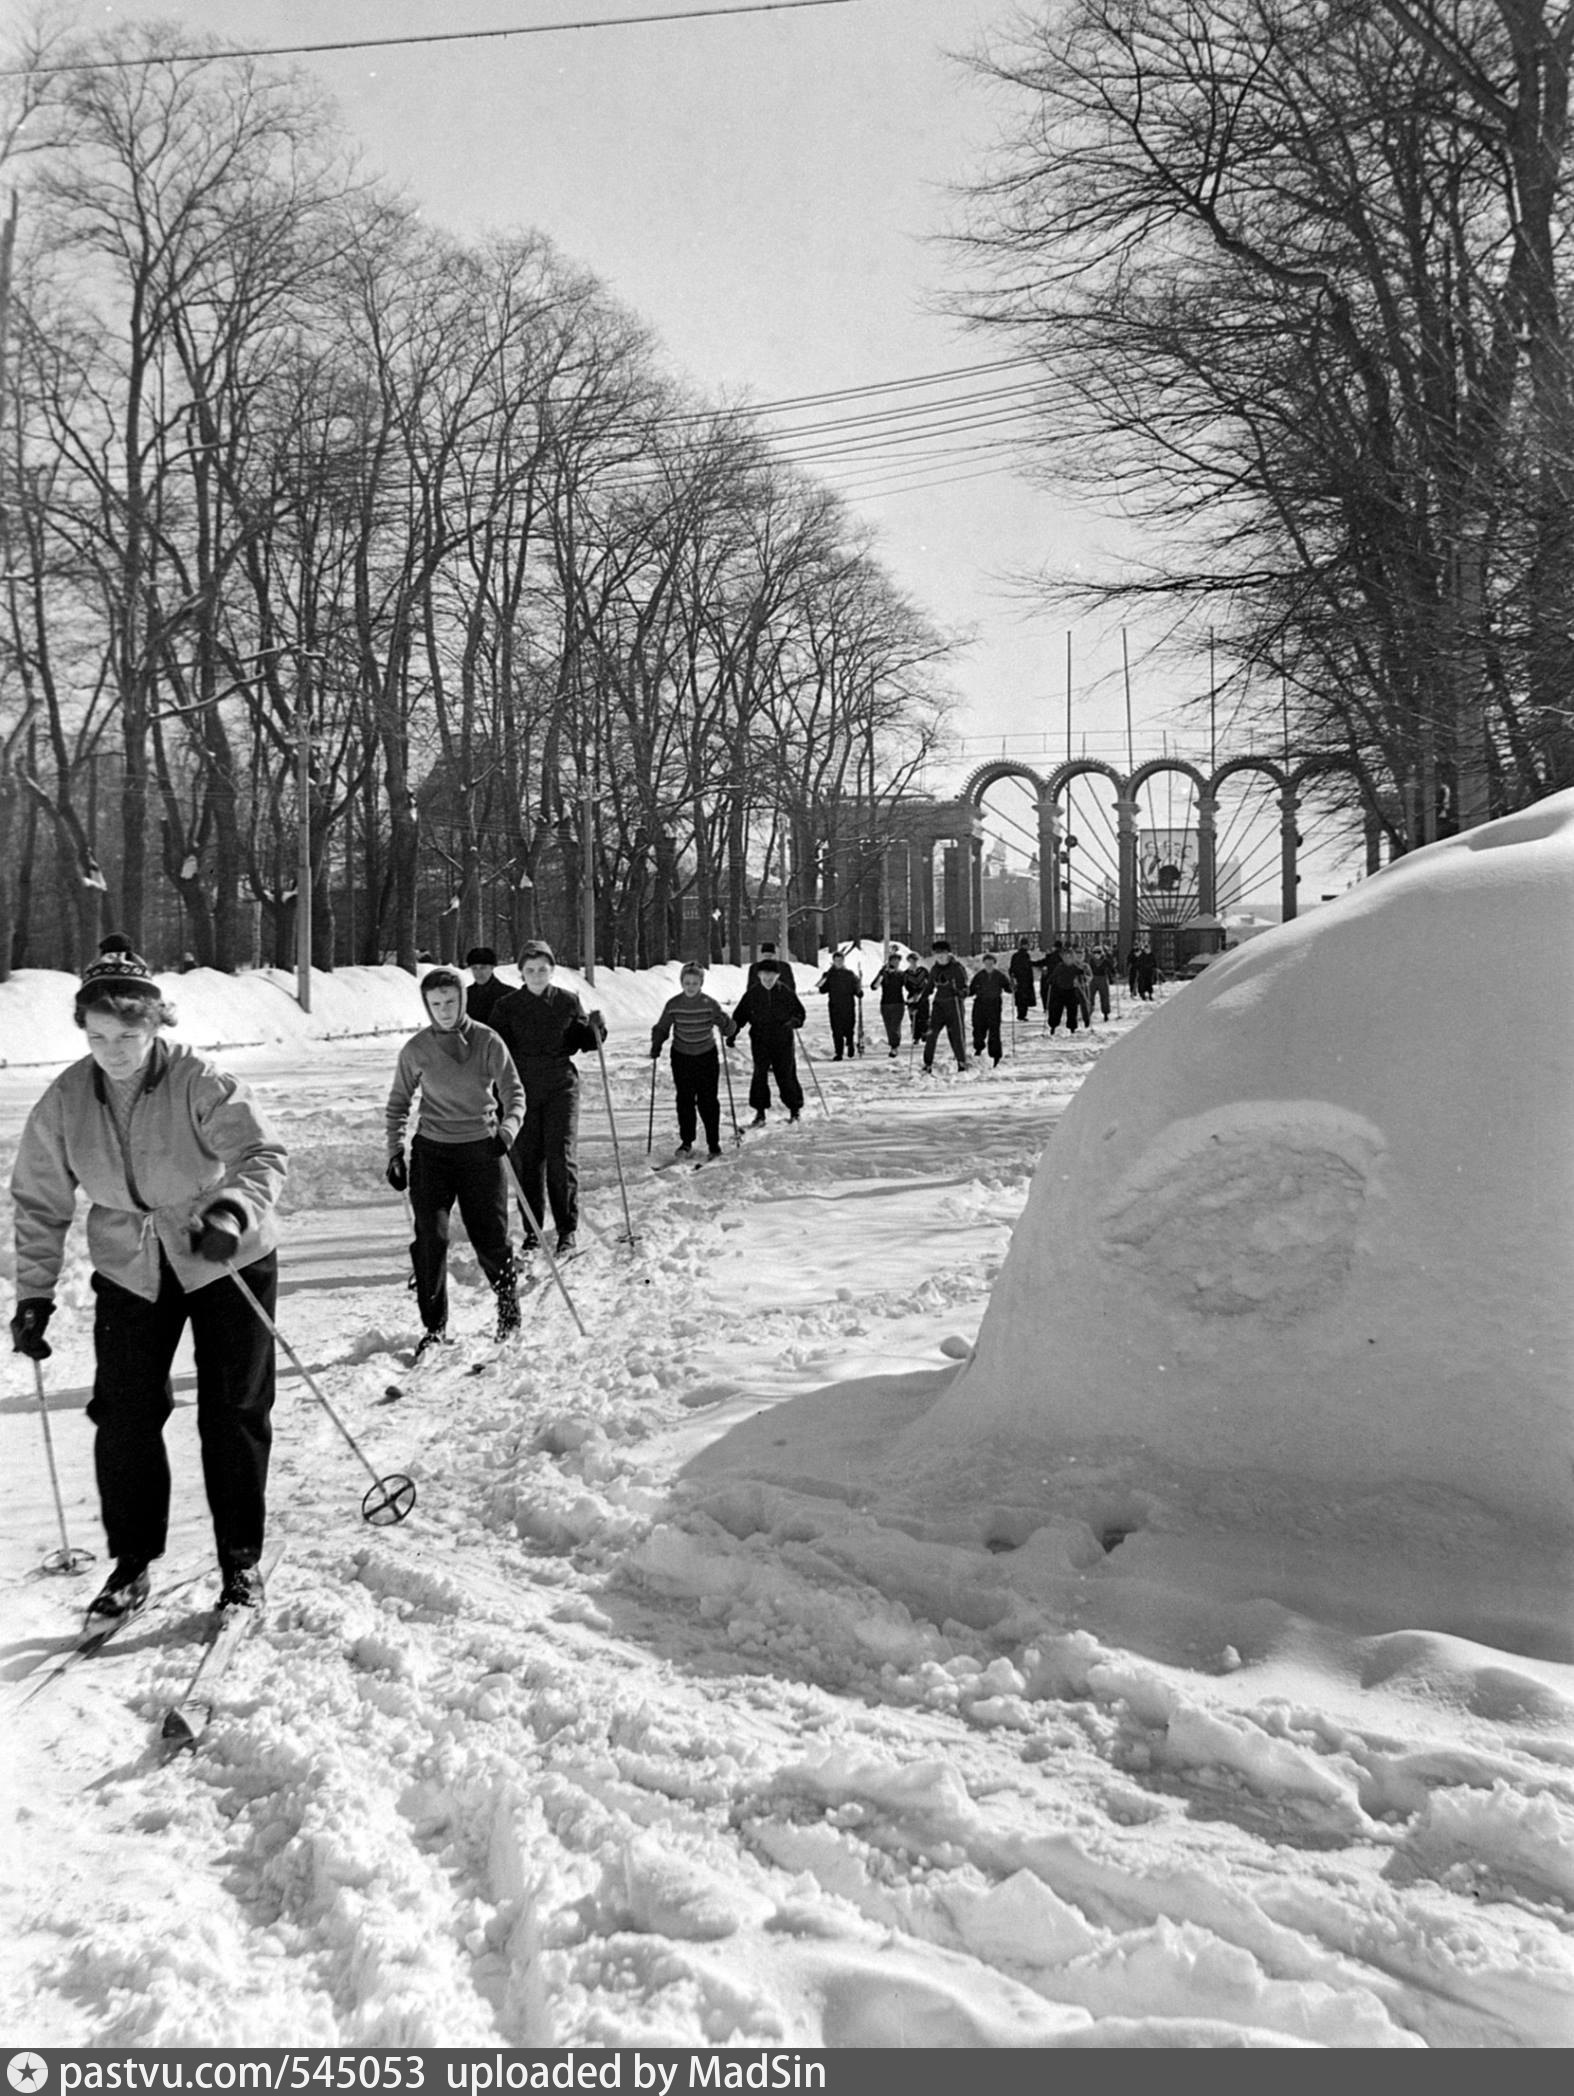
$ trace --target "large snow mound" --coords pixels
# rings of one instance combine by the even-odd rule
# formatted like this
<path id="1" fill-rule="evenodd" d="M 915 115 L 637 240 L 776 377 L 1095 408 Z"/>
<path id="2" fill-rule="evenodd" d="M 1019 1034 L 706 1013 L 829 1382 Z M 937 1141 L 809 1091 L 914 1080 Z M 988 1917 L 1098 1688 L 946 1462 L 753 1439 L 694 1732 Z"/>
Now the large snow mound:
<path id="1" fill-rule="evenodd" d="M 1047 1146 L 970 1363 L 906 1438 L 907 1453 L 950 1475 L 949 1493 L 1034 1488 L 1097 1531 L 1154 1530 L 1119 1552 L 1132 1570 L 1167 1528 L 1249 1555 L 1258 1591 L 1303 1603 L 1311 1563 L 1326 1605 L 1330 1533 L 1378 1529 L 1411 1565 L 1413 1617 L 1478 1630 L 1524 1606 L 1523 1573 L 1541 1590 L 1531 1613 L 1566 1624 L 1574 1517 L 1574 1145 L 1569 1114 L 1547 1109 L 1574 1096 L 1574 1002 L 1566 943 L 1574 905 L 1574 792 L 1408 857 L 1330 907 L 1266 935 L 1216 964 L 1099 1062 Z M 1468 1590 L 1477 1614 L 1461 1625 L 1455 1601 Z"/>

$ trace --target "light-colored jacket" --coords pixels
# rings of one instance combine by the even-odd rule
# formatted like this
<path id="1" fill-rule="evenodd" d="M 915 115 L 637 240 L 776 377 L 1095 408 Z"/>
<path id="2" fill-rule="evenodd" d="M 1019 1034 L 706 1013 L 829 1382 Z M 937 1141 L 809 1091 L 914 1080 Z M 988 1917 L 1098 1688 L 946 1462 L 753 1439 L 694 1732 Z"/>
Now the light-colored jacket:
<path id="1" fill-rule="evenodd" d="M 468 1143 L 501 1134 L 512 1147 L 525 1119 L 526 1095 L 512 1057 L 497 1031 L 464 1017 L 456 1027 L 445 1032 L 431 1025 L 412 1036 L 401 1049 L 386 1106 L 387 1147 L 390 1158 L 399 1153 L 417 1088 L 420 1092 L 419 1133 L 429 1140 L 447 1144 Z"/>
<path id="2" fill-rule="evenodd" d="M 90 1202 L 86 1238 L 94 1271 L 148 1301 L 159 1295 L 161 1248 L 180 1285 L 189 1292 L 223 1278 L 226 1269 L 193 1253 L 188 1234 L 199 1213 L 221 1194 L 246 1221 L 235 1263 L 244 1267 L 278 1243 L 274 1209 L 286 1176 L 286 1151 L 244 1085 L 189 1048 L 158 1039 L 150 1049 L 142 1090 L 132 1106 L 124 1152 L 103 1075 L 90 1056 L 71 1065 L 54 1080 L 31 1111 L 20 1141 L 11 1182 L 15 1214 L 17 1296 L 52 1298 L 79 1190 Z"/>

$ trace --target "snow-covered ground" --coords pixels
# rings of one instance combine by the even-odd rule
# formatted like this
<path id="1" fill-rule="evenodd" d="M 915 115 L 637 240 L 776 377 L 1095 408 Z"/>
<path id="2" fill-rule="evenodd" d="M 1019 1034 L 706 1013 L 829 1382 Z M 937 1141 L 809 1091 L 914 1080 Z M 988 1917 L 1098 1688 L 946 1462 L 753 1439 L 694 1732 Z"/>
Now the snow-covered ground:
<path id="1" fill-rule="evenodd" d="M 1151 1074 L 1229 983 L 1210 974 L 1073 1041 L 1023 1028 L 1001 1068 L 928 1078 L 885 1056 L 872 1001 L 866 1057 L 833 1065 L 817 1003 L 806 1034 L 826 1099 L 704 1172 L 646 1170 L 647 1027 L 674 981 L 603 975 L 611 1088 L 637 1242 L 629 1249 L 598 1071 L 585 1069 L 581 1146 L 592 1248 L 567 1271 L 586 1338 L 549 1288 L 532 1297 L 523 1342 L 498 1357 L 474 1260 L 457 1252 L 458 1358 L 386 1395 L 415 1331 L 402 1207 L 381 1186 L 381 1110 L 398 1034 L 421 1021 L 414 986 L 391 971 L 347 971 L 307 1029 L 275 980 L 178 979 L 183 1028 L 253 1080 L 293 1148 L 280 1323 L 378 1469 L 414 1475 L 420 1503 L 402 1528 L 362 1525 L 363 1469 L 294 1375 L 280 1383 L 272 1512 L 286 1555 L 197 1752 L 166 1759 L 157 1722 L 189 1670 L 212 1584 L 190 1402 L 171 1421 L 177 1516 L 158 1606 L 107 1654 L 20 1705 L 71 1629 L 100 1565 L 66 1580 L 37 1571 L 58 1536 L 29 1373 L 0 1360 L 0 1454 L 8 1491 L 0 1574 L 8 1749 L 0 1867 L 1 2013 L 15 2041 L 57 2045 L 1560 2046 L 1574 2041 L 1574 1665 L 1545 1642 L 1546 1608 L 1500 1616 L 1537 1634 L 1475 1641 L 1397 1575 L 1353 1617 L 1336 1580 L 1328 1601 L 1280 1599 L 1271 1564 L 1222 1578 L 1206 1549 L 1143 1557 L 1166 1503 L 1159 1475 L 1060 1503 L 1043 1441 L 1020 1431 L 1018 1477 L 996 1460 L 1022 1393 L 991 1393 L 968 1357 L 1033 1185 L 1022 1245 L 1093 1227 L 1034 1173 L 1047 1138 L 1087 1075 L 1117 1098 L 1122 1066 Z M 1003 1389 L 1032 1354 L 1083 1428 L 1105 1400 L 1128 1429 L 1121 1337 L 1013 1259 Z M 100 1548 L 90 1462 L 87 1275 L 78 1244 L 51 1331 L 54 1432 L 72 1537 Z M 21 1057 L 74 1054 L 67 977 L 26 974 L 0 989 L 0 1169 L 48 1072 Z M 989 1422 L 991 1461 L 970 1478 L 969 1385 Z M 665 1065 L 656 1092 L 656 1155 L 676 1141 Z M 1286 928 L 1226 965 L 1262 967 Z M 951 1477 L 933 1467 L 941 1419 Z"/>

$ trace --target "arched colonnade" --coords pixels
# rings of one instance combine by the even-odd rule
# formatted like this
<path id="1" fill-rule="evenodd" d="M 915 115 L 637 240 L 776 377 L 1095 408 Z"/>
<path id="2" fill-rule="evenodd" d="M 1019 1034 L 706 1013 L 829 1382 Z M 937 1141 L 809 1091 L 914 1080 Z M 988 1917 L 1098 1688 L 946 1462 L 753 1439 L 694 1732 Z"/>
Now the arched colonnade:
<path id="1" fill-rule="evenodd" d="M 1345 759 L 1314 757 L 1289 766 L 1269 757 L 1243 756 L 1227 760 L 1209 775 L 1185 759 L 1160 757 L 1126 774 L 1099 759 L 1073 759 L 1043 777 L 1023 762 L 1002 758 L 975 769 L 953 801 L 934 805 L 908 831 L 905 887 L 910 898 L 911 934 L 916 944 L 934 934 L 935 856 L 941 855 L 943 922 L 954 947 L 976 951 L 983 934 L 982 888 L 984 847 L 983 798 L 991 786 L 1005 779 L 1022 779 L 1036 795 L 1040 892 L 1040 932 L 1046 940 L 1061 935 L 1067 915 L 1061 883 L 1064 859 L 1059 798 L 1078 777 L 1103 777 L 1114 790 L 1118 852 L 1118 941 L 1121 952 L 1129 951 L 1139 932 L 1138 831 L 1141 791 L 1152 778 L 1167 773 L 1183 776 L 1195 790 L 1198 843 L 1197 905 L 1200 916 L 1213 917 L 1217 904 L 1216 818 L 1221 790 L 1230 779 L 1249 771 L 1266 775 L 1276 790 L 1280 814 L 1281 903 L 1285 921 L 1296 916 L 1300 838 L 1297 821 L 1304 785 L 1317 776 L 1354 769 Z M 1368 818 L 1366 868 L 1374 872 L 1380 862 L 1379 825 Z"/>

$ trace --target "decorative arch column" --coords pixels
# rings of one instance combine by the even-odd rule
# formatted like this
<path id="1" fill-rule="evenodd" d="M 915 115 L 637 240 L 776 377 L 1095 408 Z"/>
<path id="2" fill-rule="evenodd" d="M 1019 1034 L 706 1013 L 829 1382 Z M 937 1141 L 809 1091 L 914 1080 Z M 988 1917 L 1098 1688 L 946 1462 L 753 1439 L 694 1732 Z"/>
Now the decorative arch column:
<path id="1" fill-rule="evenodd" d="M 1121 959 L 1128 957 L 1137 940 L 1137 826 L 1138 804 L 1130 792 L 1129 781 L 1123 781 L 1116 799 L 1119 882 L 1118 887 L 1118 936 Z"/>
<path id="2" fill-rule="evenodd" d="M 910 847 L 910 859 L 917 858 L 916 878 L 913 882 L 913 944 L 921 950 L 927 950 L 934 935 L 934 842 L 932 838 L 923 838 Z"/>
<path id="3" fill-rule="evenodd" d="M 1297 823 L 1299 800 L 1294 786 L 1286 785 L 1281 792 L 1281 904 L 1282 920 L 1289 923 L 1297 914 L 1297 893 L 1299 884 L 1297 866 L 1299 842 Z"/>
<path id="4" fill-rule="evenodd" d="M 1201 916 L 1211 918 L 1217 916 L 1216 813 L 1218 808 L 1211 784 L 1199 790 L 1197 806 L 1198 841 L 1198 911 Z"/>
<path id="5" fill-rule="evenodd" d="M 1060 835 L 1057 808 L 1051 786 L 1046 786 L 1039 805 L 1040 917 L 1040 943 L 1047 948 L 1059 936 L 1061 927 L 1060 864 Z"/>

